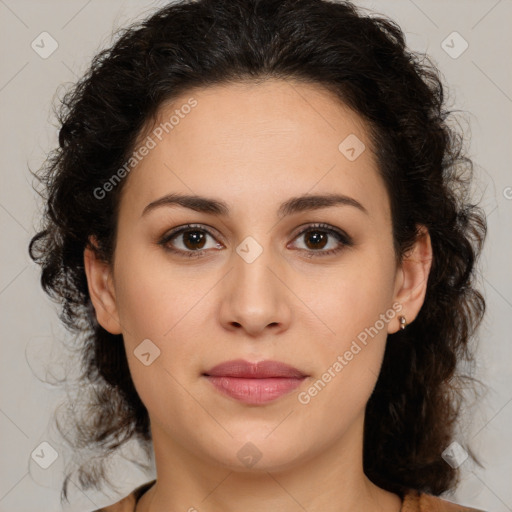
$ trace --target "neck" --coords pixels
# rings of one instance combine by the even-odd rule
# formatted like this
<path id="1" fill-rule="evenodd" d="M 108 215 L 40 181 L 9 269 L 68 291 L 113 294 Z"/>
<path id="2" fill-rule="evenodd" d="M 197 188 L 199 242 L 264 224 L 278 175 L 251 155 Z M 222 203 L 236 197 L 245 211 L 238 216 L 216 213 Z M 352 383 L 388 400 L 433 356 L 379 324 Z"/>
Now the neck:
<path id="1" fill-rule="evenodd" d="M 310 512 L 351 512 L 355 510 L 364 510 L 368 512 L 401 512 L 401 497 L 375 486 L 365 475 L 362 468 L 362 433 L 363 421 L 359 421 L 334 445 L 330 444 L 323 452 L 294 461 L 293 465 L 285 468 L 266 467 L 259 464 L 251 469 L 226 467 L 212 461 L 207 461 L 184 449 L 182 445 L 170 442 L 167 433 L 152 424 L 152 432 L 158 481 L 141 497 L 135 512 L 172 512 L 176 511 L 203 512 L 233 512 L 246 509 L 256 512 L 266 512 L 270 509 L 282 512 L 295 512 L 300 509 Z"/>

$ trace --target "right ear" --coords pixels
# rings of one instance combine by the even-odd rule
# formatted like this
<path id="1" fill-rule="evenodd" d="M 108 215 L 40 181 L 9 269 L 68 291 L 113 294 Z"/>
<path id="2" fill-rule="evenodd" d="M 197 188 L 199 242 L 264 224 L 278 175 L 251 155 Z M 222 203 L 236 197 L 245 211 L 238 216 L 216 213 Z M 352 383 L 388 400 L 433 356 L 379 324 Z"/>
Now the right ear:
<path id="1" fill-rule="evenodd" d="M 98 251 L 93 248 L 97 246 L 95 239 L 91 237 L 90 242 L 84 250 L 84 266 L 87 279 L 89 293 L 96 315 L 97 321 L 103 328 L 112 334 L 121 334 L 121 327 L 118 314 L 115 293 L 111 268 L 110 264 L 102 260 L 98 255 Z"/>

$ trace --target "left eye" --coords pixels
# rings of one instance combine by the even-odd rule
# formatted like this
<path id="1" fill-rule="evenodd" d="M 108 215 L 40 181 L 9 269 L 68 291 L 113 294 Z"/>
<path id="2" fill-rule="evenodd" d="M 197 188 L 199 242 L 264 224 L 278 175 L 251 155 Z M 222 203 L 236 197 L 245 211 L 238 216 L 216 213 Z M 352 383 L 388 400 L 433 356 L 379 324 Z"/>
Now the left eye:
<path id="1" fill-rule="evenodd" d="M 303 239 L 305 247 L 299 247 L 299 250 L 302 250 L 310 252 L 312 256 L 322 256 L 335 253 L 342 250 L 343 246 L 352 246 L 352 240 L 345 233 L 323 225 L 319 225 L 317 226 L 310 226 L 308 227 L 297 235 L 296 239 Z"/>

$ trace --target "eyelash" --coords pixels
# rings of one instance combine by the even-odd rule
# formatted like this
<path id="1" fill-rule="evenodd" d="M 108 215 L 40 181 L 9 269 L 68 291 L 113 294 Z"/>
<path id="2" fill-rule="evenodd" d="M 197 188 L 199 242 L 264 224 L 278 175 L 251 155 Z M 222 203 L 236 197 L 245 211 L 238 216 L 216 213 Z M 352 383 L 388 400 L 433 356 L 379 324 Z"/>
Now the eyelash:
<path id="1" fill-rule="evenodd" d="M 334 254 L 340 252 L 345 247 L 349 247 L 353 245 L 353 241 L 347 234 L 328 225 L 321 223 L 316 223 L 308 226 L 294 237 L 294 240 L 307 233 L 316 230 L 334 236 L 342 246 L 335 249 L 331 249 L 327 251 L 317 250 L 297 249 L 308 253 L 308 258 L 317 257 L 322 257 Z M 158 242 L 165 250 L 179 255 L 184 257 L 193 258 L 201 257 L 208 249 L 193 251 L 184 251 L 180 249 L 176 249 L 168 245 L 171 240 L 181 234 L 187 231 L 202 231 L 215 238 L 212 232 L 197 224 L 188 224 L 173 230 L 162 237 Z"/>

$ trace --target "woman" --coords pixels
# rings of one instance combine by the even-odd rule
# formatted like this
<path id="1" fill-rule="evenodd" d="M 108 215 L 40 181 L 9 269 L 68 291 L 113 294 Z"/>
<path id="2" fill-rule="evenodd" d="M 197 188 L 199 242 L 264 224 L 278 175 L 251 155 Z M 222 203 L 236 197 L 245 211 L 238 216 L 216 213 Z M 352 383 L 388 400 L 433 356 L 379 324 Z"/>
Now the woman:
<path id="1" fill-rule="evenodd" d="M 437 497 L 457 485 L 458 467 L 449 457 L 459 406 L 459 363 L 472 357 L 468 344 L 484 313 L 484 300 L 473 284 L 474 266 L 485 236 L 485 218 L 468 196 L 471 161 L 461 154 L 462 136 L 449 127 L 437 70 L 406 49 L 402 30 L 391 20 L 365 16 L 349 3 L 314 0 L 198 0 L 170 4 L 139 25 L 126 30 L 113 47 L 96 56 L 88 74 L 64 100 L 59 141 L 41 176 L 47 187 L 46 223 L 31 242 L 31 256 L 42 265 L 42 284 L 62 305 L 65 324 L 83 337 L 84 380 L 91 391 L 86 420 L 76 425 L 75 445 L 96 447 L 101 460 L 132 438 L 154 453 L 157 478 L 103 511 L 155 512 L 174 510 L 385 511 L 470 510 Z M 91 458 L 77 468 L 83 490 L 108 482 L 104 466 Z"/>

